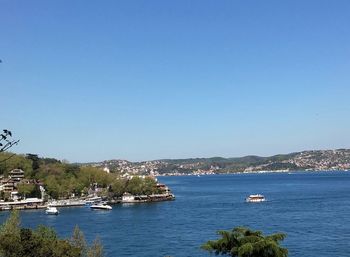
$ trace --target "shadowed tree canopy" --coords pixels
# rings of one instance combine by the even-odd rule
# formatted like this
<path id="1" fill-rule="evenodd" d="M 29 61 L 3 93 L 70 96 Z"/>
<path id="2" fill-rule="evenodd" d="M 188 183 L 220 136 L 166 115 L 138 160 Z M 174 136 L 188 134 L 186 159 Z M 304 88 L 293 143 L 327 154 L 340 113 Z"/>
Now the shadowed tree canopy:
<path id="1" fill-rule="evenodd" d="M 211 240 L 204 244 L 201 248 L 217 255 L 225 255 L 235 257 L 288 257 L 288 249 L 281 247 L 279 243 L 284 240 L 285 234 L 280 233 L 264 236 L 261 231 L 255 231 L 248 228 L 242 227 L 233 228 L 232 231 L 217 231 L 221 238 L 217 240 Z"/>
<path id="2" fill-rule="evenodd" d="M 39 169 L 40 167 L 40 159 L 38 155 L 37 154 L 33 154 L 29 153 L 26 156 L 26 158 L 32 161 L 32 167 L 33 171 L 35 171 Z"/>

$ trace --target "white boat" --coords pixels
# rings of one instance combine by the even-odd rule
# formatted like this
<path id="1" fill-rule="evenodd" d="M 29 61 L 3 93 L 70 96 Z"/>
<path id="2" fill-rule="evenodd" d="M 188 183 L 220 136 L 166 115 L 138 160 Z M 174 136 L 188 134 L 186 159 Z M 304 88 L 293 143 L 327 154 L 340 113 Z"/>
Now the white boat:
<path id="1" fill-rule="evenodd" d="M 256 195 L 250 195 L 246 198 L 246 202 L 251 202 L 253 203 L 262 202 L 266 201 L 265 197 L 263 195 L 259 194 L 254 194 Z"/>
<path id="2" fill-rule="evenodd" d="M 52 207 L 50 206 L 48 207 L 47 207 L 46 211 L 45 209 L 46 214 L 51 215 L 58 215 L 59 213 L 59 212 L 56 207 Z"/>
<path id="3" fill-rule="evenodd" d="M 91 197 L 93 198 L 89 198 L 84 201 L 85 203 L 85 205 L 90 206 L 94 204 L 96 204 L 102 201 L 102 198 L 100 197 Z"/>
<path id="4" fill-rule="evenodd" d="M 104 210 L 112 210 L 112 207 L 111 206 L 106 204 L 107 203 L 97 203 L 99 204 L 94 204 L 90 206 L 91 209 L 95 209 L 99 210 L 97 209 Z"/>

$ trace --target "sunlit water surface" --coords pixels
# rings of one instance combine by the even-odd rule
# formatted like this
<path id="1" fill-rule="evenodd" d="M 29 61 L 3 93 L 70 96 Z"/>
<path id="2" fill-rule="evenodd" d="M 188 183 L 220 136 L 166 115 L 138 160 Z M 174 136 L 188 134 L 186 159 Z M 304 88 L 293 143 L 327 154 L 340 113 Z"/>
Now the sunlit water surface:
<path id="1" fill-rule="evenodd" d="M 83 230 L 88 241 L 92 241 L 96 236 L 100 237 L 104 245 L 107 257 L 122 256 L 153 257 L 169 255 L 174 257 L 195 256 L 210 256 L 207 252 L 201 250 L 200 245 L 210 239 L 216 239 L 215 232 L 220 229 L 229 229 L 242 225 L 261 230 L 267 233 L 284 232 L 288 235 L 283 244 L 289 249 L 290 257 L 328 257 L 332 256 L 343 257 L 350 257 L 350 172 L 324 172 L 320 173 L 291 173 L 249 174 L 202 176 L 160 177 L 159 181 L 167 184 L 172 190 L 176 196 L 176 201 L 144 204 L 124 205 L 114 205 L 112 211 L 93 211 L 86 207 L 68 208 L 61 208 L 58 216 L 46 216 L 43 210 L 27 211 L 21 211 L 22 225 L 32 227 L 42 224 L 54 227 L 62 237 L 70 236 L 76 224 Z M 268 201 L 263 203 L 251 204 L 243 202 L 246 196 L 255 193 L 263 193 Z M 8 212 L 0 212 L 0 219 L 1 223 L 8 217 Z"/>

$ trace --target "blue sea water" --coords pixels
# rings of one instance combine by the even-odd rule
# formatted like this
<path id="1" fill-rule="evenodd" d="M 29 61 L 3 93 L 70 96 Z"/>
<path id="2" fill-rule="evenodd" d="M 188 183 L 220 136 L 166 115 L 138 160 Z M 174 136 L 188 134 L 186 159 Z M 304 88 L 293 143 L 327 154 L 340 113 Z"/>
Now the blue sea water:
<path id="1" fill-rule="evenodd" d="M 247 226 L 267 233 L 283 232 L 288 235 L 283 243 L 289 250 L 291 257 L 328 257 L 332 256 L 343 257 L 350 257 L 350 172 L 329 172 L 307 173 L 296 172 L 291 174 L 283 173 L 251 174 L 166 177 L 160 177 L 159 181 L 167 184 L 176 195 L 176 201 L 143 204 L 125 205 L 114 205 L 112 211 L 93 211 L 86 207 L 70 208 L 61 208 L 58 216 L 46 216 L 43 210 L 25 211 L 21 212 L 22 225 L 29 227 L 36 227 L 39 223 L 54 227 L 61 236 L 69 237 L 76 224 L 83 230 L 88 241 L 92 241 L 96 236 L 100 237 L 104 245 L 107 257 L 123 257 L 127 256 L 148 257 L 161 257 L 167 255 L 178 257 L 211 256 L 206 252 L 200 249 L 200 245 L 210 239 L 216 239 L 216 231 L 220 229 L 230 229 L 237 226 Z M 254 204 L 243 202 L 246 196 L 255 193 L 262 193 L 267 198 L 267 202 Z M 8 212 L 0 212 L 0 219 L 1 223 L 8 217 Z"/>

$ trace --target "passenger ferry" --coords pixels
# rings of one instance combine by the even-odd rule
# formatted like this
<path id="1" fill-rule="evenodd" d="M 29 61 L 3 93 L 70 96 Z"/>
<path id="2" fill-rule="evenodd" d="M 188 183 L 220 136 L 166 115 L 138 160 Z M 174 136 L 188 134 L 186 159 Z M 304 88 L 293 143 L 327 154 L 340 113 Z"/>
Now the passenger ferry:
<path id="1" fill-rule="evenodd" d="M 246 198 L 246 202 L 251 202 L 253 203 L 262 202 L 266 201 L 265 197 L 263 195 L 259 194 L 254 194 L 256 195 L 250 195 Z"/>

